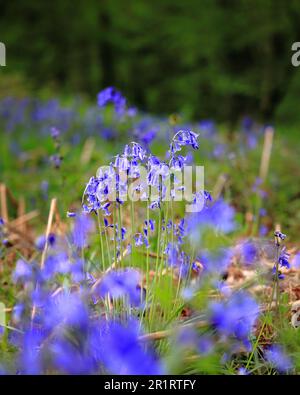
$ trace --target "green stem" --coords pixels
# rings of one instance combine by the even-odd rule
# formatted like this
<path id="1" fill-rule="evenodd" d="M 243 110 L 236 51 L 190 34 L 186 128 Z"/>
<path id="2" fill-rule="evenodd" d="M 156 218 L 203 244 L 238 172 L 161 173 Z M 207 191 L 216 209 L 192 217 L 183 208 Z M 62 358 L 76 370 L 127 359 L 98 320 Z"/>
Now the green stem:
<path id="1" fill-rule="evenodd" d="M 121 208 L 121 204 L 119 204 L 118 207 L 118 226 L 119 234 L 120 250 L 120 267 L 122 264 L 122 228 L 122 223 Z"/>
<path id="2" fill-rule="evenodd" d="M 106 270 L 105 263 L 104 253 L 103 242 L 102 228 L 101 224 L 100 215 L 100 210 L 97 210 L 97 218 L 98 226 L 100 237 L 100 243 L 101 253 L 102 261 L 103 271 L 105 271 Z"/>
<path id="3" fill-rule="evenodd" d="M 135 227 L 134 204 L 133 200 L 131 198 L 131 263 L 132 267 L 134 263 L 134 243 Z"/>
<path id="4" fill-rule="evenodd" d="M 117 239 L 116 224 L 116 202 L 113 206 L 113 221 L 114 221 L 113 225 L 114 243 L 114 261 L 116 268 L 118 264 L 117 259 L 117 242 L 116 237 Z"/>
<path id="5" fill-rule="evenodd" d="M 160 243 L 161 229 L 162 215 L 162 211 L 160 207 L 159 212 L 158 230 L 157 235 L 157 250 L 156 254 L 157 254 L 156 258 L 155 271 L 155 276 L 153 281 L 153 285 L 152 289 L 154 288 L 157 283 L 158 272 L 158 268 L 160 249 Z M 149 322 L 150 328 L 152 328 L 153 318 L 155 307 L 155 302 L 156 304 L 155 297 L 155 292 L 153 292 L 153 298 L 152 303 L 150 307 L 149 316 Z"/>

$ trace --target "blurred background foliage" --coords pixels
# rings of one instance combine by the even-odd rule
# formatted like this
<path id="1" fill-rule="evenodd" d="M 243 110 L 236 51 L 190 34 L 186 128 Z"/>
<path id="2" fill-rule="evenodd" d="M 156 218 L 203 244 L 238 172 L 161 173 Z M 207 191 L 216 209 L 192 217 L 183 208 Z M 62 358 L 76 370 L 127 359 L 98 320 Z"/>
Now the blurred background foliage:
<path id="1" fill-rule="evenodd" d="M 296 0 L 189 0 L 182 1 L 166 0 L 91 0 L 87 1 L 55 0 L 48 2 L 38 2 L 34 0 L 2 1 L 0 19 L 0 40 L 7 46 L 7 66 L 0 69 L 0 95 L 24 95 L 31 91 L 36 94 L 49 96 L 58 93 L 67 97 L 74 96 L 74 92 L 94 101 L 96 93 L 105 86 L 113 85 L 120 89 L 128 99 L 140 109 L 159 114 L 181 112 L 193 119 L 212 118 L 218 121 L 226 121 L 233 125 L 244 115 L 249 115 L 264 122 L 276 122 L 296 125 L 300 120 L 298 93 L 300 89 L 300 69 L 291 65 L 292 43 L 300 40 L 300 2 Z"/>

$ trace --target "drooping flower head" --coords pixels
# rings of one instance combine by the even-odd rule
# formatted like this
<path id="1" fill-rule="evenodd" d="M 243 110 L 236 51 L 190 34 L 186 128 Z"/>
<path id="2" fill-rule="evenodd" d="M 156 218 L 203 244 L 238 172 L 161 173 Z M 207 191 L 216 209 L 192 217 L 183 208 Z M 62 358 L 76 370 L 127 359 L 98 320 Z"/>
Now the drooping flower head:
<path id="1" fill-rule="evenodd" d="M 103 107 L 107 105 L 108 103 L 112 103 L 114 105 L 115 109 L 118 114 L 122 114 L 124 112 L 126 105 L 126 100 L 118 90 L 117 90 L 113 87 L 107 87 L 99 93 L 98 94 L 97 98 L 98 104 L 99 107 Z"/>

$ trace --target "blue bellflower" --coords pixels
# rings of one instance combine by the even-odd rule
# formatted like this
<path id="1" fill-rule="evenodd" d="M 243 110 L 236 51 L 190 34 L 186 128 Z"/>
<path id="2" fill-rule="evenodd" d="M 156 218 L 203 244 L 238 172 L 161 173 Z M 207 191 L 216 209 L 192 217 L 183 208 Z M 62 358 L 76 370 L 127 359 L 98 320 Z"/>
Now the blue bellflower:
<path id="1" fill-rule="evenodd" d="M 102 358 L 105 366 L 110 374 L 137 375 L 157 375 L 164 374 L 165 372 L 162 364 L 151 349 L 140 343 L 139 338 L 139 323 L 134 320 L 130 320 L 126 325 L 122 324 L 116 321 L 109 322 L 105 331 L 102 336 Z"/>
<path id="2" fill-rule="evenodd" d="M 239 292 L 232 295 L 227 302 L 212 302 L 209 307 L 210 313 L 210 321 L 221 335 L 236 337 L 238 340 L 247 341 L 253 329 L 259 314 L 259 306 L 251 296 L 243 292 Z"/>

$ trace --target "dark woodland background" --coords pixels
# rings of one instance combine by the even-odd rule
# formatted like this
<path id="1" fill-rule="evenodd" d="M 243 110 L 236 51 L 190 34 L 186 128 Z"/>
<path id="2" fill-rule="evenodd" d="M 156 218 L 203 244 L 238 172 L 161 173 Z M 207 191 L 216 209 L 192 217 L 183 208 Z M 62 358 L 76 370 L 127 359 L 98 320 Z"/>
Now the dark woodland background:
<path id="1" fill-rule="evenodd" d="M 300 69 L 291 65 L 292 43 L 300 40 L 300 0 L 186 0 L 182 1 L 166 0 L 91 0 L 87 1 L 55 0 L 49 1 L 20 0 L 1 2 L 0 27 L 0 41 L 6 44 L 7 52 L 7 66 L 0 69 L 0 95 L 33 93 L 55 94 L 73 97 L 78 94 L 95 101 L 96 92 L 109 85 L 114 85 L 123 92 L 130 102 L 143 110 L 158 114 L 174 112 L 183 112 L 192 118 L 213 118 L 218 121 L 237 122 L 243 115 L 249 115 L 264 122 L 300 123 Z"/>

